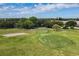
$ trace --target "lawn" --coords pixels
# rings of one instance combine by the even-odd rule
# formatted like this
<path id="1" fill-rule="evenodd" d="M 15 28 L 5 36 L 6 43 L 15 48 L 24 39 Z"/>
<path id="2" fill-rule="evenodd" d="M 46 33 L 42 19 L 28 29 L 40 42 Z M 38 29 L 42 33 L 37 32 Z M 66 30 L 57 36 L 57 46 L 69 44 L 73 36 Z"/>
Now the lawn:
<path id="1" fill-rule="evenodd" d="M 37 29 L 29 29 L 31 30 L 27 29 L 0 29 L 0 55 L 3 56 L 76 56 L 78 55 L 79 57 L 79 30 L 70 30 L 54 31 L 53 29 L 45 28 L 39 28 Z M 28 33 L 28 35 L 24 35 L 11 37 L 6 37 L 2 36 L 3 34 L 14 33 L 20 33 L 18 32 L 22 33 L 20 32 L 24 33 Z"/>

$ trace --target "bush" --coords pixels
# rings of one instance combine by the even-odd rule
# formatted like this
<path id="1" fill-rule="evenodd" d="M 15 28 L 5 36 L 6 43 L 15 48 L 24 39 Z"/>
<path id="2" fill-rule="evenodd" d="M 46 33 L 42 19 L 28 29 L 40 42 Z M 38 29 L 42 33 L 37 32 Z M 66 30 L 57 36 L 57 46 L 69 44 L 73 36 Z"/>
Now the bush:
<path id="1" fill-rule="evenodd" d="M 73 28 L 77 25 L 76 21 L 71 20 L 65 23 L 66 28 L 67 27 L 70 27 L 70 29 L 75 29 Z"/>
<path id="2" fill-rule="evenodd" d="M 53 24 L 50 20 L 45 20 L 43 24 L 44 27 L 52 28 Z"/>
<path id="3" fill-rule="evenodd" d="M 33 22 L 29 20 L 26 20 L 23 25 L 25 27 L 23 28 L 29 29 L 33 28 Z"/>
<path id="4" fill-rule="evenodd" d="M 61 30 L 61 26 L 60 26 L 57 24 L 55 24 L 55 26 L 54 24 L 52 28 L 56 31 L 60 31 Z"/>
<path id="5" fill-rule="evenodd" d="M 56 24 L 60 26 L 63 26 L 65 24 L 61 21 L 57 20 L 53 20 L 52 22 L 54 26 Z"/>
<path id="6" fill-rule="evenodd" d="M 17 23 L 16 24 L 17 29 L 18 28 L 22 28 L 29 29 L 33 28 L 33 24 L 34 25 L 32 21 L 28 20 L 24 20 L 26 21 L 20 21 Z"/>
<path id="7" fill-rule="evenodd" d="M 68 29 L 68 27 L 66 26 L 64 26 L 63 29 Z"/>

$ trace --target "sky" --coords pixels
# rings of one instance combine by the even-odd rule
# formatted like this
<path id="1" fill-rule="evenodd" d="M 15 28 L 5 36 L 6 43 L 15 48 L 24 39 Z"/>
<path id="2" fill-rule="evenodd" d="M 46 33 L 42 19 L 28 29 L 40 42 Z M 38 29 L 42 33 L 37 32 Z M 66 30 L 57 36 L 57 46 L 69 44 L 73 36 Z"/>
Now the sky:
<path id="1" fill-rule="evenodd" d="M 77 3 L 71 3 L 73 4 L 69 3 L 71 4 L 65 3 L 66 4 L 59 3 L 55 4 L 57 3 L 0 3 L 0 18 L 27 18 L 33 16 L 40 18 L 53 18 L 57 17 L 68 18 L 79 18 L 79 4 Z"/>

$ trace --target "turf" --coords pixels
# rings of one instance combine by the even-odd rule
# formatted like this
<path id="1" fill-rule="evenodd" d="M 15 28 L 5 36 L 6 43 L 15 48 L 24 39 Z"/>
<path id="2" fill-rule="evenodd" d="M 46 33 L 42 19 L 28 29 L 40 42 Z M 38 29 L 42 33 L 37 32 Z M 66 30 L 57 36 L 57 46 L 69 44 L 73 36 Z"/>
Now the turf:
<path id="1" fill-rule="evenodd" d="M 31 30 L 27 29 L 0 29 L 0 56 L 78 56 L 79 54 L 79 30 L 70 30 L 54 31 L 53 29 L 45 28 L 40 28 L 38 29 L 29 29 Z M 17 33 L 20 32 L 28 33 L 28 35 L 17 36 L 13 37 L 5 37 L 1 36 L 4 34 L 11 33 Z"/>

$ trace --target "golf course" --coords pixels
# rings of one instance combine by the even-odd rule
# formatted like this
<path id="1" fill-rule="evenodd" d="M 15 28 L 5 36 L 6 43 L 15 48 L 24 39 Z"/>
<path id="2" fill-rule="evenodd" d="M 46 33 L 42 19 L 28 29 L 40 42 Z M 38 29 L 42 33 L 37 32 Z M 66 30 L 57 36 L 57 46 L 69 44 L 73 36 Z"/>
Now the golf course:
<path id="1" fill-rule="evenodd" d="M 0 56 L 79 56 L 79 3 L 1 3 L 0 6 Z"/>
<path id="2" fill-rule="evenodd" d="M 64 29 L 60 31 L 54 31 L 53 29 L 49 28 L 44 28 L 28 29 L 21 29 L 13 28 L 15 29 L 11 28 L 13 29 L 0 29 L 0 56 L 75 56 L 79 55 L 79 30 L 75 29 Z M 11 36 L 3 36 L 6 34 L 13 34 L 16 33 L 26 33 L 22 35 L 17 35 L 13 36 L 9 37 Z"/>

